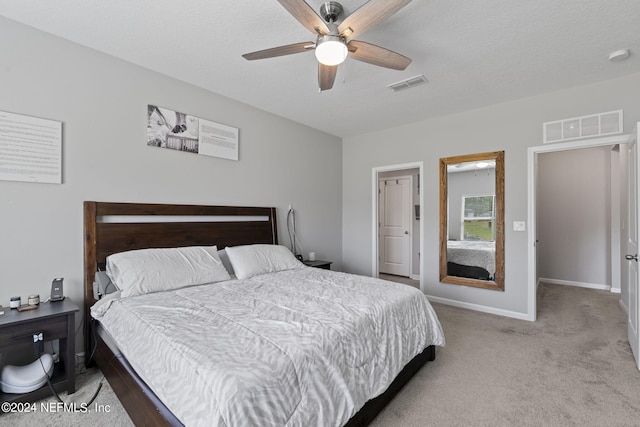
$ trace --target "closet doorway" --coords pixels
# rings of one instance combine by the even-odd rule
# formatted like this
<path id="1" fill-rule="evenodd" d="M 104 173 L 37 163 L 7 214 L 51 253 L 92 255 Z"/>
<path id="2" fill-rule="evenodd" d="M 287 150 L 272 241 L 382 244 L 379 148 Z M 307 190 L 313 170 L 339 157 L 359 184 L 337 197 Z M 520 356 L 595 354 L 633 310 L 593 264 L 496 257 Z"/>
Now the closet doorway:
<path id="1" fill-rule="evenodd" d="M 619 178 L 620 174 L 618 146 L 600 146 L 587 148 L 539 154 L 538 158 L 536 223 L 537 229 L 536 249 L 537 257 L 538 281 L 556 285 L 566 285 L 610 291 L 619 290 L 620 257 L 611 258 L 615 248 L 620 248 L 620 225 Z"/>
<path id="2" fill-rule="evenodd" d="M 600 154 L 609 151 L 614 147 L 627 142 L 628 135 L 552 144 L 528 148 L 528 266 L 528 320 L 535 321 L 537 308 L 536 293 L 539 278 L 550 279 L 544 275 L 561 275 L 564 267 L 561 262 L 554 265 L 546 264 L 541 253 L 545 246 L 550 247 L 544 236 L 553 235 L 553 230 L 538 228 L 544 226 L 538 216 L 541 208 L 538 203 L 542 197 L 540 193 L 542 179 L 540 165 L 541 156 L 546 156 L 555 152 L 562 153 L 565 159 L 570 157 L 572 151 L 600 147 Z M 608 240 L 603 243 L 606 247 L 602 257 L 609 257 L 598 260 L 604 265 L 605 272 L 600 272 L 600 280 L 590 279 L 594 275 L 586 275 L 587 279 L 562 280 L 557 277 L 549 277 L 559 284 L 568 284 L 596 288 L 619 289 L 620 277 L 620 205 L 622 201 L 615 195 L 611 195 L 611 199 L 606 201 L 611 211 L 600 214 L 601 218 L 593 221 L 608 221 L 607 225 Z M 571 268 L 579 268 L 580 264 L 589 263 L 588 255 L 580 258 L 581 245 L 579 241 L 569 241 L 568 244 L 573 246 L 566 259 L 568 263 L 572 263 Z M 619 172 L 616 168 L 616 163 L 612 161 L 608 169 L 610 173 L 605 184 L 619 195 Z M 559 224 L 563 223 L 569 228 L 576 219 L 564 217 L 560 213 L 560 218 L 553 218 Z M 574 196 L 570 191 L 557 196 L 565 199 L 561 203 Z M 554 208 L 552 201 L 545 195 L 546 208 Z M 617 152 L 611 152 L 611 159 L 618 159 Z M 586 228 L 581 236 L 588 236 Z M 598 227 L 605 227 L 600 222 Z M 602 219 L 603 214 L 606 219 Z"/>
<path id="3" fill-rule="evenodd" d="M 423 251 L 422 226 L 422 195 L 420 191 L 421 185 L 423 162 L 393 165 L 372 168 L 372 276 L 420 287 L 422 274 L 422 264 L 420 255 Z"/>

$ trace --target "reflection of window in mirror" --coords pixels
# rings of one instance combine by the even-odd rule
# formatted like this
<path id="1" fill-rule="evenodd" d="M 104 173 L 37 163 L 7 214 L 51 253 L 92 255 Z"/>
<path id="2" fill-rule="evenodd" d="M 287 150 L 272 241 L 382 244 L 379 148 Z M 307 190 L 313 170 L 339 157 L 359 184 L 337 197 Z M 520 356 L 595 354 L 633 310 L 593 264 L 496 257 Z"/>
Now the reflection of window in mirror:
<path id="1" fill-rule="evenodd" d="M 462 206 L 463 216 L 461 224 L 461 232 L 462 240 L 466 240 L 492 242 L 495 241 L 495 194 L 484 195 L 462 196 Z"/>
<path id="2" fill-rule="evenodd" d="M 440 263 L 440 280 L 445 283 L 457 284 L 499 290 L 504 290 L 504 222 L 503 218 L 504 194 L 504 152 L 492 152 L 452 157 L 440 159 L 441 198 Z"/>

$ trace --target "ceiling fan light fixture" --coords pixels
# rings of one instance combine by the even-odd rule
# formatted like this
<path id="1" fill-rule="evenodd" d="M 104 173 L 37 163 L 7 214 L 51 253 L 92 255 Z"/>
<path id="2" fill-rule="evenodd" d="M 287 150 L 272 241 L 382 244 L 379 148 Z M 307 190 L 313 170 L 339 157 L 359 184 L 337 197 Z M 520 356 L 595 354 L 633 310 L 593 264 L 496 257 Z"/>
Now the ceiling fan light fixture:
<path id="1" fill-rule="evenodd" d="M 316 44 L 315 55 L 318 61 L 323 64 L 329 66 L 333 66 L 338 65 L 345 61 L 348 54 L 348 49 L 344 41 L 340 36 L 332 35 L 319 36 Z"/>

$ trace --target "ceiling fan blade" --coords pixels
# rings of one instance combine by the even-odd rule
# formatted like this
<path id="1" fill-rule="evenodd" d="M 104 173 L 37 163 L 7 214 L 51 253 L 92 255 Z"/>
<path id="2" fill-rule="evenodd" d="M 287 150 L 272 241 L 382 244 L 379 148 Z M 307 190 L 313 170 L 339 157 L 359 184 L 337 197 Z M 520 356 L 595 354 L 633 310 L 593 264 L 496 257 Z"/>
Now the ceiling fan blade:
<path id="1" fill-rule="evenodd" d="M 395 52 L 372 44 L 355 40 L 353 40 L 348 44 L 349 48 L 349 55 L 355 59 L 375 65 L 398 70 L 404 70 L 412 61 L 411 59 Z"/>
<path id="2" fill-rule="evenodd" d="M 344 20 L 338 27 L 339 33 L 348 40 L 362 34 L 370 28 L 386 19 L 408 4 L 412 0 L 370 0 L 344 19 Z"/>
<path id="3" fill-rule="evenodd" d="M 330 31 L 323 19 L 303 0 L 278 0 L 283 7 L 307 29 L 316 34 L 325 35 L 329 33 Z"/>
<path id="4" fill-rule="evenodd" d="M 320 91 L 327 90 L 332 88 L 336 77 L 337 71 L 338 66 L 328 66 L 318 62 L 318 83 Z"/>
<path id="5" fill-rule="evenodd" d="M 253 52 L 242 55 L 245 59 L 250 60 L 255 60 L 287 55 L 291 54 L 300 53 L 308 51 L 313 50 L 314 44 L 313 42 L 303 42 L 262 50 Z"/>

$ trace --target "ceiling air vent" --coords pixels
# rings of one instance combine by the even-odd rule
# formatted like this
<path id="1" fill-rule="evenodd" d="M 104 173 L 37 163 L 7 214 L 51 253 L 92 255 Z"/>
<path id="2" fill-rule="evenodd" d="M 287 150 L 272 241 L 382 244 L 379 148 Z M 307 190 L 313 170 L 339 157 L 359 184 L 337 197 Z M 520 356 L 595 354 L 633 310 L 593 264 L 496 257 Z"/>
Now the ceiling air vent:
<path id="1" fill-rule="evenodd" d="M 427 83 L 429 81 L 422 75 L 412 77 L 405 80 L 401 81 L 388 85 L 388 87 L 394 91 L 399 91 L 417 86 L 423 84 Z"/>
<path id="2" fill-rule="evenodd" d="M 623 110 L 618 110 L 593 115 L 577 117 L 556 121 L 543 123 L 543 143 L 552 143 L 600 136 L 620 134 L 623 132 Z"/>

